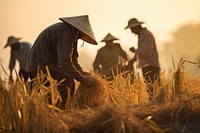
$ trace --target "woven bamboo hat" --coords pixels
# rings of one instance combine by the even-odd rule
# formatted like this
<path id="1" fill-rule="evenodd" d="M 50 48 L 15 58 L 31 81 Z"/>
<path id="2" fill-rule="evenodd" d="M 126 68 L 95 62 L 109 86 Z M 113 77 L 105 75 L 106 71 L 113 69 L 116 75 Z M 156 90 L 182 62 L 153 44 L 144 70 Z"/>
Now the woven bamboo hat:
<path id="1" fill-rule="evenodd" d="M 7 40 L 7 42 L 5 46 L 3 47 L 5 48 L 14 44 L 18 42 L 19 42 L 20 39 L 23 39 L 21 38 L 17 38 L 13 36 L 9 36 Z"/>
<path id="2" fill-rule="evenodd" d="M 100 41 L 102 42 L 111 41 L 118 40 L 120 40 L 109 33 L 104 37 L 104 39 Z"/>
<path id="3" fill-rule="evenodd" d="M 133 18 L 129 20 L 128 23 L 128 24 L 125 28 L 125 29 L 139 26 L 144 23 L 146 22 L 143 22 L 139 21 L 135 18 Z"/>
<path id="4" fill-rule="evenodd" d="M 59 18 L 60 20 L 69 24 L 76 28 L 85 34 L 87 36 L 83 36 L 82 39 L 83 40 L 92 44 L 97 45 L 97 42 L 94 36 L 89 20 L 88 15 L 83 15 L 83 16 L 67 17 L 63 18 Z"/>

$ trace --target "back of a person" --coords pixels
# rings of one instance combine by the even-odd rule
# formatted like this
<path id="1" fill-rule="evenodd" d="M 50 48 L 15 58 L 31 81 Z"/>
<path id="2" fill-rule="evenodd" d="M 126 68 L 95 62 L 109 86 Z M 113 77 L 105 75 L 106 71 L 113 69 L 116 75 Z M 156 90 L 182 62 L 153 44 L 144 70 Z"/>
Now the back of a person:
<path id="1" fill-rule="evenodd" d="M 68 38 L 68 36 L 62 36 L 62 32 L 65 33 L 69 31 L 70 30 L 69 25 L 61 22 L 59 22 L 48 27 L 40 33 L 40 34 L 34 43 L 31 51 L 29 57 L 28 71 L 37 71 L 37 67 L 39 66 L 42 67 L 46 65 L 49 66 L 56 66 L 58 63 L 57 47 L 59 47 L 59 41 L 62 41 L 62 37 Z M 70 31 L 69 33 L 71 33 Z"/>
<path id="2" fill-rule="evenodd" d="M 138 45 L 139 50 L 141 46 L 141 49 L 144 49 L 145 47 L 147 52 L 148 50 L 148 56 L 142 56 L 138 55 L 139 60 L 140 64 L 140 66 L 150 65 L 151 66 L 155 67 L 159 67 L 158 54 L 157 50 L 156 45 L 155 39 L 153 35 L 150 31 L 145 28 L 144 28 L 141 35 L 139 36 Z M 143 46 L 143 45 L 146 40 L 150 40 L 148 41 L 152 43 L 147 44 L 150 45 L 146 48 L 146 46 Z M 152 49 L 149 49 L 147 48 L 151 48 Z"/>
<path id="3" fill-rule="evenodd" d="M 17 60 L 19 61 L 20 67 L 22 69 L 26 68 L 25 67 L 28 55 L 31 49 L 31 45 L 29 43 L 25 42 L 20 42 L 20 47 L 19 51 L 18 51 L 11 49 L 11 55 L 14 55 Z"/>

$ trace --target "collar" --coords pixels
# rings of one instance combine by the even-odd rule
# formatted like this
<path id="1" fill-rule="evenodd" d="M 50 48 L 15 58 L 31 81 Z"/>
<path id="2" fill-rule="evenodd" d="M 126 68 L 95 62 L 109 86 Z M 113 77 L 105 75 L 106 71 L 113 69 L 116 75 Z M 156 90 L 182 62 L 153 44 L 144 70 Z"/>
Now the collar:
<path id="1" fill-rule="evenodd" d="M 142 36 L 145 32 L 147 29 L 148 28 L 143 28 L 139 34 L 138 37 L 139 39 L 141 35 Z"/>

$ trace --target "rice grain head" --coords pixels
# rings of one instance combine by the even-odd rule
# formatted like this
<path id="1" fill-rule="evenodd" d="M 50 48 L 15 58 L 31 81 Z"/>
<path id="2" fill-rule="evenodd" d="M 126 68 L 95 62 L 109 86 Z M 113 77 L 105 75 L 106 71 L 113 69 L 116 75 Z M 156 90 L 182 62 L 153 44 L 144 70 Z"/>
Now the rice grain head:
<path id="1" fill-rule="evenodd" d="M 175 73 L 175 94 L 178 99 L 181 99 L 179 98 L 183 97 L 184 92 L 185 88 L 185 78 L 184 67 L 182 64 L 182 67 L 181 65 Z"/>

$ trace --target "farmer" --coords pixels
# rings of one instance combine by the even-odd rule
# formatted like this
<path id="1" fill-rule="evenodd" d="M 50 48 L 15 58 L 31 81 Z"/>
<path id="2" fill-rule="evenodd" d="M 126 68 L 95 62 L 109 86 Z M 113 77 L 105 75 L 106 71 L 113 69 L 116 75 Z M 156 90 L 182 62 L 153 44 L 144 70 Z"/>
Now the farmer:
<path id="1" fill-rule="evenodd" d="M 96 57 L 93 64 L 94 71 L 98 71 L 102 74 L 106 76 L 109 80 L 112 80 L 112 70 L 110 69 L 115 69 L 115 68 L 120 62 L 119 63 L 119 58 L 122 57 L 126 60 L 127 60 L 127 56 L 126 52 L 122 49 L 119 43 L 115 43 L 112 41 L 116 40 L 120 40 L 109 33 L 105 36 L 105 38 L 100 42 L 105 42 L 105 46 L 99 49 L 97 53 Z"/>
<path id="2" fill-rule="evenodd" d="M 13 36 L 9 36 L 7 40 L 7 42 L 5 46 L 3 47 L 5 48 L 9 46 L 11 47 L 11 53 L 9 65 L 10 75 L 10 81 L 14 80 L 13 79 L 12 74 L 12 72 L 15 66 L 16 62 L 16 60 L 18 60 L 20 67 L 19 72 L 19 76 L 23 78 L 25 82 L 27 81 L 29 77 L 28 72 L 25 71 L 26 59 L 27 61 L 28 54 L 31 48 L 31 45 L 29 43 L 25 42 L 20 42 L 18 41 L 22 38 L 17 38 Z"/>
<path id="3" fill-rule="evenodd" d="M 77 41 L 80 39 L 92 44 L 97 45 L 94 35 L 91 28 L 89 20 L 87 15 L 83 16 L 78 16 L 72 17 L 60 18 L 61 22 L 56 23 L 48 27 L 42 31 L 35 41 L 31 50 L 28 58 L 27 69 L 30 74 L 31 79 L 35 78 L 37 74 L 37 70 L 39 69 L 46 73 L 45 66 L 48 66 L 51 76 L 59 82 L 63 79 L 66 79 L 58 86 L 58 90 L 61 96 L 62 101 L 59 108 L 64 109 L 66 102 L 68 94 L 66 87 L 70 88 L 70 95 L 74 95 L 75 85 L 74 79 L 86 85 L 91 86 L 93 82 L 93 77 L 88 73 L 83 71 L 81 67 L 78 63 Z"/>
<path id="4" fill-rule="evenodd" d="M 159 81 L 160 69 L 160 67 L 158 57 L 158 53 L 157 51 L 155 39 L 153 35 L 148 29 L 141 26 L 144 22 L 141 22 L 136 19 L 137 18 L 133 18 L 128 21 L 128 25 L 125 28 L 125 29 L 130 28 L 131 32 L 137 35 L 138 35 L 138 49 L 136 49 L 133 47 L 130 48 L 130 50 L 138 56 L 139 63 L 139 67 L 141 67 L 143 75 L 147 84 L 148 88 L 149 95 L 149 99 L 151 100 L 153 95 L 153 87 L 152 85 L 156 82 L 154 81 Z"/>

